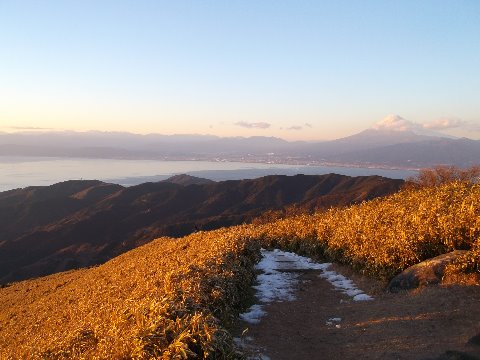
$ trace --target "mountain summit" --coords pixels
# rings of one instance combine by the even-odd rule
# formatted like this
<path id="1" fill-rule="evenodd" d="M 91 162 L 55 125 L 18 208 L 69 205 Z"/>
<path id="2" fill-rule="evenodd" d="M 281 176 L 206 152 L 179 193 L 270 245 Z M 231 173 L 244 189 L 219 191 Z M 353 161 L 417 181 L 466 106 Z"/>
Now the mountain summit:
<path id="1" fill-rule="evenodd" d="M 423 137 L 452 138 L 457 138 L 452 136 L 435 131 L 435 129 L 448 128 L 459 126 L 462 122 L 458 120 L 444 119 L 437 120 L 429 123 L 420 124 L 407 120 L 400 116 L 391 114 L 374 124 L 371 129 L 375 130 L 408 134 L 412 134 Z"/>

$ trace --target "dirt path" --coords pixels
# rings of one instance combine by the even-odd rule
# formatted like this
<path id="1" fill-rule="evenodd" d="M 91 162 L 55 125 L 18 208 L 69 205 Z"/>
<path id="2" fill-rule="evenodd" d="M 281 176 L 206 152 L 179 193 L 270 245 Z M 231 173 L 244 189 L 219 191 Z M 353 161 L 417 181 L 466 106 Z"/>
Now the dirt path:
<path id="1" fill-rule="evenodd" d="M 289 302 L 277 302 L 268 304 L 264 308 L 268 314 L 256 325 L 241 322 L 236 333 L 248 327 L 247 333 L 243 337 L 245 343 L 252 349 L 252 353 L 261 353 L 272 360 L 314 359 L 437 359 L 447 351 L 459 351 L 467 353 L 480 359 L 480 345 L 466 345 L 469 339 L 480 332 L 480 288 L 475 286 L 437 286 L 410 293 L 389 294 L 383 291 L 385 285 L 352 273 L 349 269 L 336 266 L 335 270 L 353 280 L 360 289 L 376 298 L 372 301 L 354 301 L 349 297 L 335 290 L 329 282 L 319 277 L 319 271 L 300 271 L 300 283 L 296 292 L 297 299 Z M 466 357 L 454 357 L 452 352 L 450 357 L 444 357 L 440 359 L 471 359 Z"/>

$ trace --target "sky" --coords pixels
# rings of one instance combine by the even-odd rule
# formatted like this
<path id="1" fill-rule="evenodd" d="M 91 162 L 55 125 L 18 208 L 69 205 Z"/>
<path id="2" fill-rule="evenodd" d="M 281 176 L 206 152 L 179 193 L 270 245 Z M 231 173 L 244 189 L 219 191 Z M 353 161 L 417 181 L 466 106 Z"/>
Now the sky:
<path id="1" fill-rule="evenodd" d="M 35 1 L 0 0 L 0 131 L 92 130 L 171 134 L 210 134 L 222 136 L 275 136 L 290 140 L 328 140 L 351 135 L 370 127 L 400 128 L 405 125 L 458 136 L 480 139 L 480 0 L 338 0 L 332 1 L 282 0 L 164 1 L 130 0 Z"/>

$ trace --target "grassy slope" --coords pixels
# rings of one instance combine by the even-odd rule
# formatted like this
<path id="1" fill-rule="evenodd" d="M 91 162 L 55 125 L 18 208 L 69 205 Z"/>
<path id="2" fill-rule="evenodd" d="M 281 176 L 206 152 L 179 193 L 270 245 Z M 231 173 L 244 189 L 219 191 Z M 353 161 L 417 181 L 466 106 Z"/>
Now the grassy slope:
<path id="1" fill-rule="evenodd" d="M 267 226 L 264 236 L 266 242 L 274 245 L 312 255 L 322 256 L 328 259 L 352 265 L 361 272 L 377 277 L 390 278 L 407 267 L 424 260 L 455 249 L 470 249 L 480 236 L 480 185 L 470 185 L 459 183 L 452 183 L 447 185 L 416 190 L 405 190 L 388 197 L 377 199 L 342 209 L 336 208 L 315 215 L 283 220 L 272 226 Z"/>
<path id="2" fill-rule="evenodd" d="M 167 352 L 182 355 L 194 351 L 201 356 L 220 352 L 229 354 L 231 344 L 228 335 L 219 328 L 216 318 L 228 321 L 230 307 L 238 305 L 240 293 L 248 290 L 252 276 L 251 270 L 259 248 L 250 248 L 250 243 L 241 240 L 234 231 L 227 233 L 219 229 L 212 234 L 201 233 L 179 240 L 162 238 L 114 259 L 103 265 L 94 268 L 58 274 L 35 280 L 20 282 L 0 291 L 0 352 L 4 357 L 23 358 L 147 358 Z"/>
<path id="3" fill-rule="evenodd" d="M 85 358 L 141 358 L 162 357 L 167 358 L 193 356 L 217 358 L 234 356 L 231 340 L 223 327 L 238 310 L 253 275 L 253 263 L 257 259 L 259 246 L 275 246 L 350 264 L 359 270 L 371 275 L 389 278 L 403 269 L 424 259 L 458 248 L 475 248 L 471 253 L 452 268 L 465 271 L 478 271 L 480 224 L 480 187 L 454 183 L 442 187 L 403 191 L 384 199 L 379 199 L 342 209 L 334 209 L 313 215 L 303 215 L 266 224 L 241 226 L 199 233 L 177 240 L 163 238 L 118 257 L 99 267 L 55 275 L 31 281 L 21 282 L 0 290 L 0 352 L 4 357 Z"/>

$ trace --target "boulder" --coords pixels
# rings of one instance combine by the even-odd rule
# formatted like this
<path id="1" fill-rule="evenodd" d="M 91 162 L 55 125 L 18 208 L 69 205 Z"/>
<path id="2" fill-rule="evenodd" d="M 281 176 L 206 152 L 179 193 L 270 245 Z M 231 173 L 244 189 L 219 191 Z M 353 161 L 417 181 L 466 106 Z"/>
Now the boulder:
<path id="1" fill-rule="evenodd" d="M 457 250 L 444 254 L 424 261 L 408 268 L 391 280 L 388 286 L 388 291 L 395 292 L 402 290 L 410 290 L 422 286 L 437 284 L 441 282 L 446 265 L 447 265 L 466 253 L 466 250 Z"/>

